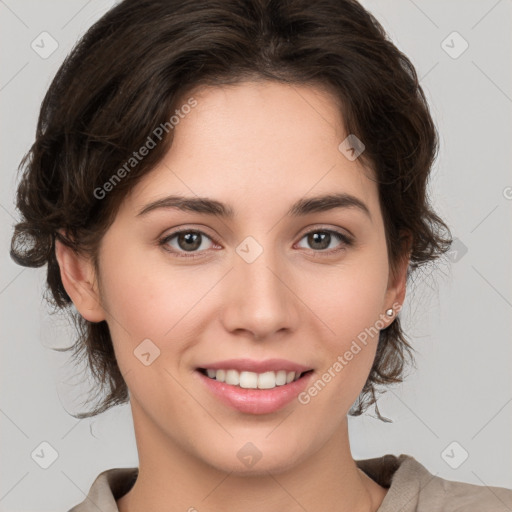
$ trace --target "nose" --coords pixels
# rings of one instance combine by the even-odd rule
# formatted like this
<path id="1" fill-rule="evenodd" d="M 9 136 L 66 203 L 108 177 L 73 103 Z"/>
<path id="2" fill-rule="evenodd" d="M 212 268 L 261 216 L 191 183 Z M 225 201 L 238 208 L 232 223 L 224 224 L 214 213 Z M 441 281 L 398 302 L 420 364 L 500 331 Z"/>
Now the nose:
<path id="1" fill-rule="evenodd" d="M 261 340 L 296 329 L 299 316 L 300 301 L 294 293 L 293 274 L 284 260 L 277 257 L 271 249 L 265 249 L 254 261 L 250 262 L 236 255 L 234 259 L 234 265 L 226 281 L 225 301 L 222 316 L 223 325 L 229 332 L 236 333 L 246 332 L 256 339 Z"/>

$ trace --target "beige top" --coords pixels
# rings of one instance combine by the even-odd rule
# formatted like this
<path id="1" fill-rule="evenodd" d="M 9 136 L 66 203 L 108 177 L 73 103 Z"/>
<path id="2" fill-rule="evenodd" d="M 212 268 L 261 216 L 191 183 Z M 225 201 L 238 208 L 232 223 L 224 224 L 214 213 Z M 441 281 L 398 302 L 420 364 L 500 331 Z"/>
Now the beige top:
<path id="1" fill-rule="evenodd" d="M 357 466 L 380 485 L 389 489 L 377 512 L 512 512 L 512 490 L 507 488 L 483 486 L 443 479 L 432 474 L 421 464 L 412 457 L 403 453 L 399 456 L 388 454 L 380 457 L 355 461 Z M 86 499 L 67 512 L 119 512 L 116 501 L 130 490 L 137 478 L 138 468 L 113 468 L 99 474 L 92 485 Z"/>

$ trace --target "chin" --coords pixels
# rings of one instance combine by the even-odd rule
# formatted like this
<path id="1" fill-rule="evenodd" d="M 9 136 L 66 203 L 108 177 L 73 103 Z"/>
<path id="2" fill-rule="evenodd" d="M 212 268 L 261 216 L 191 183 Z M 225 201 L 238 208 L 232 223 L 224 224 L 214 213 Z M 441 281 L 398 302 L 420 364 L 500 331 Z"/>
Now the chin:
<path id="1" fill-rule="evenodd" d="M 298 452 L 296 446 L 292 443 L 287 444 L 281 439 L 276 439 L 277 443 L 261 440 L 250 441 L 246 437 L 244 441 L 233 441 L 232 447 L 218 445 L 218 451 L 208 453 L 206 457 L 203 452 L 202 457 L 205 463 L 220 471 L 240 476 L 268 476 L 268 473 L 277 474 L 285 472 L 294 467 L 307 457 L 307 453 Z"/>

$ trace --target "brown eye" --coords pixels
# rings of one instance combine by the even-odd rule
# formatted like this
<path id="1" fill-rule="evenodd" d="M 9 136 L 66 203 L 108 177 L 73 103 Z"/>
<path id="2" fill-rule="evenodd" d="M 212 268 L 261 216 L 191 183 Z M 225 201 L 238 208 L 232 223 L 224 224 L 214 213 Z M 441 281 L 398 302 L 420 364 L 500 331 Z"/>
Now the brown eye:
<path id="1" fill-rule="evenodd" d="M 177 235 L 177 243 L 180 248 L 187 251 L 192 251 L 198 249 L 201 245 L 201 235 L 198 233 L 187 232 L 189 233 L 180 233 Z"/>
<path id="2" fill-rule="evenodd" d="M 308 247 L 318 252 L 335 252 L 351 245 L 352 241 L 349 237 L 339 232 L 332 230 L 324 230 L 316 229 L 305 234 L 302 239 L 306 239 Z M 334 243 L 334 247 L 330 245 Z"/>
<path id="3" fill-rule="evenodd" d="M 213 240 L 203 232 L 194 230 L 180 230 L 182 231 L 177 231 L 163 238 L 159 243 L 169 252 L 176 254 L 177 256 L 190 257 L 201 256 L 194 253 L 206 251 L 209 248 L 204 244 L 205 240 Z M 190 254 L 182 254 L 184 253 L 192 253 Z"/>

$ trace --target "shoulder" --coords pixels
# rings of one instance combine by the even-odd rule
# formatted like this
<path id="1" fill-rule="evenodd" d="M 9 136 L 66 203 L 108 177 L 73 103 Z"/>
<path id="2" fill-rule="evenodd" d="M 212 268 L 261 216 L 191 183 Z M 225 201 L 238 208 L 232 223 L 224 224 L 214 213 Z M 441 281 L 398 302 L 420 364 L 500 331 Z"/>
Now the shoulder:
<path id="1" fill-rule="evenodd" d="M 80 503 L 71 508 L 68 512 L 98 512 L 98 508 L 103 511 L 116 512 L 119 510 L 115 501 L 128 492 L 134 484 L 138 474 L 138 468 L 133 467 L 131 468 L 114 468 L 103 471 L 96 477 L 90 488 L 86 498 Z"/>
<path id="2" fill-rule="evenodd" d="M 404 454 L 397 456 L 389 454 L 377 458 L 356 461 L 358 466 L 381 485 L 388 488 L 387 493 L 377 512 L 390 512 L 398 510 L 402 512 L 497 512 L 501 511 L 506 512 L 512 510 L 512 490 L 502 487 L 478 485 L 441 478 L 432 473 L 412 456 Z"/>

